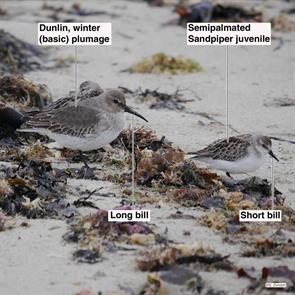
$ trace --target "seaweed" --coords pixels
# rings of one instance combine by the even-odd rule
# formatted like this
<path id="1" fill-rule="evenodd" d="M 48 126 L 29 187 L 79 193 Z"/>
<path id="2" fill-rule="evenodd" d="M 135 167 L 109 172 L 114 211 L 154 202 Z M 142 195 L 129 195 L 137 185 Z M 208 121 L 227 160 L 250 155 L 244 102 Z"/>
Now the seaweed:
<path id="1" fill-rule="evenodd" d="M 291 32 L 295 30 L 295 23 L 289 19 L 289 17 L 285 14 L 280 14 L 280 15 L 273 17 L 270 21 L 272 25 L 272 29 L 275 31 L 286 32 Z"/>
<path id="2" fill-rule="evenodd" d="M 171 266 L 180 265 L 187 265 L 193 263 L 197 263 L 194 268 L 198 267 L 206 270 L 208 266 L 212 267 L 219 268 L 219 262 L 226 261 L 229 256 L 223 256 L 214 252 L 214 251 L 209 248 L 198 247 L 179 244 L 180 245 L 155 246 L 148 250 L 141 251 L 139 256 L 136 258 L 137 268 L 142 271 L 149 271 L 151 272 L 170 269 Z M 233 267 L 229 270 L 233 270 L 235 266 L 231 266 Z"/>
<path id="3" fill-rule="evenodd" d="M 0 77 L 0 101 L 4 104 L 8 104 L 16 108 L 17 110 L 24 111 L 32 110 L 32 108 L 41 109 L 53 102 L 51 93 L 48 88 L 45 84 L 35 84 L 20 75 L 5 75 Z"/>
<path id="4" fill-rule="evenodd" d="M 258 292 L 265 288 L 266 284 L 272 283 L 273 282 L 277 283 L 278 282 L 287 284 L 283 291 L 287 292 L 295 292 L 295 270 L 290 270 L 288 266 L 280 265 L 281 266 L 269 267 L 263 267 L 259 272 L 255 267 L 245 268 L 241 268 L 237 269 L 237 273 L 239 277 L 246 277 L 251 279 L 252 283 L 247 287 L 249 293 Z"/>
<path id="5" fill-rule="evenodd" d="M 24 73 L 30 71 L 44 68 L 43 64 L 42 59 L 45 55 L 45 51 L 37 46 L 23 41 L 9 33 L 1 29 L 0 32 L 0 73 Z"/>
<path id="6" fill-rule="evenodd" d="M 72 217 L 77 213 L 67 201 L 61 201 L 65 199 L 66 187 L 66 178 L 56 178 L 54 169 L 52 168 L 50 163 L 23 159 L 17 167 L 10 167 L 0 166 L 0 172 L 4 175 L 3 186 L 6 189 L 6 193 L 3 193 L 0 199 L 0 208 L 9 215 L 21 214 L 29 218 L 42 218 L 46 217 L 65 218 Z"/>
<path id="7" fill-rule="evenodd" d="M 149 108 L 152 109 L 159 109 L 180 110 L 184 110 L 185 108 L 184 103 L 191 102 L 194 100 L 192 99 L 184 99 L 182 94 L 178 88 L 174 93 L 170 94 L 162 92 L 159 92 L 157 89 L 153 90 L 145 89 L 144 91 L 140 88 L 139 88 L 134 91 L 131 90 L 125 87 L 119 87 L 124 93 L 133 97 L 136 97 L 139 101 L 140 102 L 148 102 L 149 104 Z"/>
<path id="8" fill-rule="evenodd" d="M 79 244 L 79 250 L 86 250 L 86 252 L 80 252 L 86 254 L 86 256 L 92 257 L 91 252 L 94 256 L 99 250 L 99 254 L 104 250 L 108 251 L 109 248 L 114 250 L 113 243 L 120 243 L 124 242 L 139 245 L 153 244 L 161 240 L 159 236 L 155 234 L 153 229 L 150 226 L 143 223 L 135 222 L 126 222 L 116 223 L 108 221 L 108 211 L 104 210 L 98 209 L 96 213 L 94 214 L 87 215 L 73 222 L 70 227 L 70 231 L 64 235 L 64 239 L 68 242 L 74 242 Z M 133 208 L 129 206 L 123 206 L 125 207 L 114 208 L 120 210 L 130 210 Z"/>
<path id="9" fill-rule="evenodd" d="M 228 4 L 212 3 L 208 1 L 203 1 L 189 5 L 185 5 L 181 4 L 176 6 L 175 9 L 176 12 L 179 16 L 178 24 L 184 26 L 189 22 L 261 22 L 263 15 L 260 11 L 253 9 L 246 9 L 237 5 Z"/>
<path id="10" fill-rule="evenodd" d="M 187 59 L 183 57 L 175 57 L 169 56 L 163 53 L 156 53 L 150 57 L 143 60 L 135 64 L 128 69 L 128 72 L 133 73 L 141 73 L 164 74 L 173 74 L 171 75 L 184 74 L 193 73 L 203 71 L 203 70 L 199 63 L 191 59 Z"/>

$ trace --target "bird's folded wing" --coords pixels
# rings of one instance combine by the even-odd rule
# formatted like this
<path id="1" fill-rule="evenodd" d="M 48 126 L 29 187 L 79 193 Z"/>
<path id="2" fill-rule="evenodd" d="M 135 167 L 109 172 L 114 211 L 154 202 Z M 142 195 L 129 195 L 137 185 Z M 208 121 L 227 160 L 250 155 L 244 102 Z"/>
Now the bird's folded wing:
<path id="1" fill-rule="evenodd" d="M 103 92 L 102 88 L 96 83 L 91 81 L 86 81 L 82 83 L 81 83 L 79 88 L 79 92 L 77 94 L 77 100 L 80 101 L 93 97 L 98 96 Z M 44 108 L 43 113 L 50 112 L 54 111 L 52 110 L 57 110 L 64 107 L 69 106 L 74 104 L 76 97 L 76 95 L 74 91 L 70 91 L 67 97 L 63 97 L 54 102 L 48 106 Z"/>
<path id="2" fill-rule="evenodd" d="M 210 158 L 214 160 L 234 161 L 238 159 L 246 156 L 248 152 L 248 147 L 250 146 L 250 142 L 241 136 L 242 137 L 238 136 L 234 137 L 230 137 L 228 143 L 226 139 L 222 140 L 219 140 L 215 142 L 203 149 L 196 152 L 194 158 Z"/>
<path id="3" fill-rule="evenodd" d="M 93 109 L 89 108 L 85 106 L 67 106 L 58 111 L 52 112 L 42 112 L 35 115 L 30 118 L 22 127 L 26 129 L 46 129 L 52 132 L 69 135 L 82 137 L 86 137 L 90 135 L 95 132 L 99 132 L 100 127 L 102 130 L 104 126 L 98 127 L 101 125 L 100 122 L 102 118 L 102 114 Z"/>

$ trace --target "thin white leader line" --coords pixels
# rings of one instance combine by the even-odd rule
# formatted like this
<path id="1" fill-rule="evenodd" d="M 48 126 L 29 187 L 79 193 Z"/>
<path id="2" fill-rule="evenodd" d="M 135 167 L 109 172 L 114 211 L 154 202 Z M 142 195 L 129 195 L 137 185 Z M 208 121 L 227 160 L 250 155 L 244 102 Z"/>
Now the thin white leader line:
<path id="1" fill-rule="evenodd" d="M 274 161 L 272 157 L 271 159 L 271 209 L 274 210 L 274 198 L 275 198 L 274 194 L 275 190 L 274 175 Z"/>
<path id="2" fill-rule="evenodd" d="M 132 115 L 131 123 L 132 135 L 132 200 L 134 200 L 135 190 L 135 144 L 134 127 L 134 116 Z"/>
<path id="3" fill-rule="evenodd" d="M 229 106 L 228 89 L 228 45 L 226 45 L 226 80 L 225 78 L 226 82 L 226 134 L 227 142 L 229 142 Z"/>
<path id="4" fill-rule="evenodd" d="M 75 107 L 77 107 L 78 101 L 77 97 L 78 95 L 78 47 L 76 44 L 75 49 L 75 63 L 74 68 L 75 84 Z"/>

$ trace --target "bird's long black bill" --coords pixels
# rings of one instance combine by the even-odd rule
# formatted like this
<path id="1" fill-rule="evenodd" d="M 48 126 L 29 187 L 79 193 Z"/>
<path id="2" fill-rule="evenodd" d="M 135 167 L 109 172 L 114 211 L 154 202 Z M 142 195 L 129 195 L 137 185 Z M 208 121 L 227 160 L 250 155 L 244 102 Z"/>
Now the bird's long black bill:
<path id="1" fill-rule="evenodd" d="M 274 153 L 272 151 L 269 151 L 269 155 L 278 161 L 280 160 L 274 155 Z"/>
<path id="2" fill-rule="evenodd" d="M 125 112 L 127 112 L 136 116 L 142 119 L 147 122 L 149 121 L 146 119 L 141 115 L 134 110 L 130 107 L 129 106 L 125 106 Z"/>

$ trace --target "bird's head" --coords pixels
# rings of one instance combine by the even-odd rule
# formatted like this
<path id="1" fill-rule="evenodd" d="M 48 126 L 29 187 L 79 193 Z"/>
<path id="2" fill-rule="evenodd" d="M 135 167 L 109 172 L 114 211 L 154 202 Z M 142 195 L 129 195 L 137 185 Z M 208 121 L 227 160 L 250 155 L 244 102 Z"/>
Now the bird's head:
<path id="1" fill-rule="evenodd" d="M 268 154 L 272 157 L 278 161 L 280 160 L 275 156 L 275 155 L 272 150 L 272 143 L 270 138 L 266 136 L 261 136 L 257 135 L 255 139 L 258 147 L 259 147 L 259 149 L 263 151 L 263 152 Z"/>
<path id="2" fill-rule="evenodd" d="M 148 122 L 145 118 L 129 106 L 126 103 L 126 99 L 124 94 L 118 90 L 110 90 L 105 92 L 101 95 L 104 95 L 104 99 L 105 99 L 109 109 L 114 112 L 127 112 L 136 116 L 142 119 L 147 122 Z"/>

